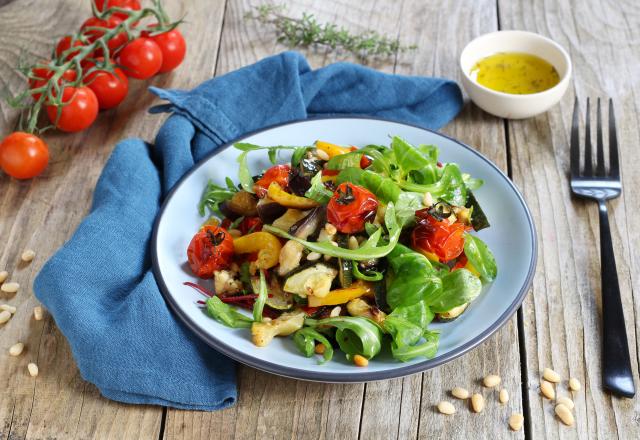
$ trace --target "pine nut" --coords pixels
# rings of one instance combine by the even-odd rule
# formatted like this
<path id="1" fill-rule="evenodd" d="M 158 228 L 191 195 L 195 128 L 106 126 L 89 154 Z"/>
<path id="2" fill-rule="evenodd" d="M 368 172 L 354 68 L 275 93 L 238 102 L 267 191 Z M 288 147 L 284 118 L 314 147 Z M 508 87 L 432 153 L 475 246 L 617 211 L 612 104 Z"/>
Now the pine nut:
<path id="1" fill-rule="evenodd" d="M 22 353 L 24 348 L 24 344 L 20 342 L 18 342 L 10 347 L 9 350 L 9 354 L 12 356 L 18 356 Z"/>
<path id="2" fill-rule="evenodd" d="M 307 255 L 306 259 L 309 261 L 314 261 L 318 260 L 321 256 L 321 254 L 317 252 L 311 252 Z"/>
<path id="3" fill-rule="evenodd" d="M 320 149 L 316 149 L 315 151 L 315 155 L 321 160 L 328 161 L 330 158 L 328 154 L 324 151 Z"/>
<path id="4" fill-rule="evenodd" d="M 509 417 L 509 424 L 510 428 L 514 431 L 518 431 L 522 428 L 524 420 L 523 414 L 515 413 Z"/>
<path id="5" fill-rule="evenodd" d="M 564 396 L 557 399 L 557 403 L 565 405 L 568 409 L 573 410 L 575 405 L 574 406 L 574 402 L 569 398 Z"/>
<path id="6" fill-rule="evenodd" d="M 484 408 L 484 399 L 482 395 L 477 393 L 471 396 L 471 406 L 473 411 L 477 413 L 480 413 Z"/>
<path id="7" fill-rule="evenodd" d="M 558 404 L 555 408 L 555 413 L 565 425 L 569 426 L 573 426 L 575 420 L 573 415 L 568 407 L 563 404 Z"/>
<path id="8" fill-rule="evenodd" d="M 423 205 L 426 207 L 431 207 L 433 204 L 433 198 L 430 192 L 426 192 L 423 197 Z"/>
<path id="9" fill-rule="evenodd" d="M 19 283 L 15 282 L 5 282 L 0 288 L 3 292 L 8 293 L 15 293 L 19 290 L 20 286 Z"/>
<path id="10" fill-rule="evenodd" d="M 326 348 L 324 344 L 320 343 L 316 345 L 314 350 L 316 354 L 324 354 Z"/>
<path id="11" fill-rule="evenodd" d="M 39 371 L 38 366 L 34 363 L 29 363 L 27 367 L 29 372 L 30 376 L 34 377 L 38 376 Z"/>
<path id="12" fill-rule="evenodd" d="M 558 383 L 562 380 L 559 374 L 553 370 L 549 368 L 545 368 L 543 372 L 543 378 L 550 382 L 554 383 Z"/>
<path id="13" fill-rule="evenodd" d="M 361 367 L 365 367 L 368 365 L 369 361 L 364 357 L 358 354 L 357 354 L 353 356 L 353 361 L 355 365 Z"/>
<path id="14" fill-rule="evenodd" d="M 14 314 L 16 313 L 17 309 L 15 306 L 13 306 L 6 304 L 2 304 L 4 305 L 0 305 L 0 310 L 8 311 L 9 313 Z"/>
<path id="15" fill-rule="evenodd" d="M 496 375 L 489 375 L 484 378 L 483 383 L 485 387 L 492 388 L 500 384 L 501 380 L 500 376 Z"/>
<path id="16" fill-rule="evenodd" d="M 4 271 L 0 271 L 0 283 L 3 283 L 8 277 L 8 272 L 3 270 Z"/>
<path id="17" fill-rule="evenodd" d="M 236 229 L 229 229 L 228 232 L 233 238 L 237 238 L 241 236 L 242 236 L 242 232 L 240 230 Z"/>
<path id="18" fill-rule="evenodd" d="M 330 223 L 326 223 L 324 228 L 327 235 L 332 236 L 336 234 L 337 232 L 337 230 L 335 226 Z"/>
<path id="19" fill-rule="evenodd" d="M 460 387 L 455 387 L 451 392 L 451 394 L 455 397 L 459 399 L 464 400 L 469 398 L 469 394 L 468 390 L 465 389 Z"/>
<path id="20" fill-rule="evenodd" d="M 574 378 L 570 378 L 569 383 L 569 388 L 573 391 L 578 391 L 581 389 L 581 385 L 579 381 L 578 380 Z"/>
<path id="21" fill-rule="evenodd" d="M 443 414 L 449 415 L 453 415 L 456 411 L 454 406 L 449 402 L 445 401 L 442 401 L 437 404 L 438 411 Z"/>
<path id="22" fill-rule="evenodd" d="M 341 308 L 340 306 L 336 306 L 331 310 L 330 315 L 331 318 L 339 316 L 341 312 Z"/>
<path id="23" fill-rule="evenodd" d="M 555 391 L 551 383 L 545 380 L 542 380 L 541 383 L 540 388 L 541 392 L 546 398 L 551 400 L 555 399 Z"/>
<path id="24" fill-rule="evenodd" d="M 359 244 L 355 236 L 350 236 L 348 242 L 348 247 L 350 250 L 354 250 L 358 249 L 359 245 Z"/>
<path id="25" fill-rule="evenodd" d="M 35 320 L 39 321 L 43 319 L 43 310 L 41 306 L 35 306 L 33 310 L 33 315 Z"/>
<path id="26" fill-rule="evenodd" d="M 4 310 L 0 312 L 0 324 L 4 324 L 10 320 L 12 316 L 12 314 L 8 311 Z"/>
<path id="27" fill-rule="evenodd" d="M 35 255 L 36 255 L 34 250 L 30 249 L 27 249 L 22 253 L 21 257 L 22 261 L 26 262 L 30 262 L 34 259 Z"/>
<path id="28" fill-rule="evenodd" d="M 504 404 L 508 402 L 509 400 L 509 394 L 507 390 L 505 389 L 501 389 L 499 393 L 499 399 L 500 403 Z"/>

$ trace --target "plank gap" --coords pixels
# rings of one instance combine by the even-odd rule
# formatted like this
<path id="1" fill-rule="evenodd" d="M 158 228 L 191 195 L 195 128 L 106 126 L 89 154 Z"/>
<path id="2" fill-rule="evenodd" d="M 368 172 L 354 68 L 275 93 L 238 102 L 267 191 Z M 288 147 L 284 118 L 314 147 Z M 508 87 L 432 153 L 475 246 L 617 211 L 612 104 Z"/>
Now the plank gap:
<path id="1" fill-rule="evenodd" d="M 162 414 L 160 424 L 160 428 L 159 433 L 158 440 L 162 440 L 164 437 L 165 428 L 167 415 L 168 410 L 166 406 L 162 408 Z"/>

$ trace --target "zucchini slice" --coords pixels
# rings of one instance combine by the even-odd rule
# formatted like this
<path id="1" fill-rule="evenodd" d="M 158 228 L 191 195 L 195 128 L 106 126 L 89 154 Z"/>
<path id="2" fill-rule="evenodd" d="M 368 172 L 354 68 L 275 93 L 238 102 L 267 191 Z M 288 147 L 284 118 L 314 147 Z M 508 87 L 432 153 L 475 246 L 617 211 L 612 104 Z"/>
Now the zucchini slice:
<path id="1" fill-rule="evenodd" d="M 441 313 L 437 313 L 435 318 L 439 322 L 448 322 L 452 321 L 456 319 L 466 310 L 470 303 L 466 303 L 459 306 L 453 308 L 445 312 Z"/>

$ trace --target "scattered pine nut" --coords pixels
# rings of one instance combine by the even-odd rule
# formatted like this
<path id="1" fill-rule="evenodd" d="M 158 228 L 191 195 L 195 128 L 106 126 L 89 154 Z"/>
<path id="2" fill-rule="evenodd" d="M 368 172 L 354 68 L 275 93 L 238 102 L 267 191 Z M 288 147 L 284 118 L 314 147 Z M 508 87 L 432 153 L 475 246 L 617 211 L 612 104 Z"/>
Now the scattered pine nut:
<path id="1" fill-rule="evenodd" d="M 510 428 L 514 431 L 518 431 L 522 428 L 524 420 L 523 414 L 515 413 L 509 417 L 509 424 Z"/>
<path id="2" fill-rule="evenodd" d="M 485 387 L 492 388 L 500 384 L 501 380 L 500 376 L 496 375 L 489 375 L 484 378 L 483 383 Z"/>
<path id="3" fill-rule="evenodd" d="M 3 283 L 8 277 L 8 272 L 3 270 L 4 271 L 0 271 L 0 283 Z"/>
<path id="4" fill-rule="evenodd" d="M 306 259 L 309 261 L 314 261 L 318 260 L 321 256 L 321 254 L 317 252 L 311 252 L 307 255 Z"/>
<path id="5" fill-rule="evenodd" d="M 555 391 L 551 383 L 545 380 L 541 380 L 541 383 L 540 388 L 541 392 L 546 398 L 551 400 L 555 399 Z"/>
<path id="6" fill-rule="evenodd" d="M 4 305 L 0 305 L 0 310 L 2 310 L 10 312 L 11 314 L 15 314 L 17 310 L 18 309 L 14 306 L 9 305 L 7 304 L 2 304 Z"/>
<path id="7" fill-rule="evenodd" d="M 565 425 L 569 426 L 573 426 L 575 420 L 573 415 L 568 407 L 561 403 L 561 404 L 556 405 L 555 410 L 556 414 Z"/>
<path id="8" fill-rule="evenodd" d="M 503 389 L 500 390 L 499 395 L 499 399 L 500 403 L 504 404 L 508 402 L 509 400 L 509 394 L 507 390 L 503 388 Z"/>
<path id="9" fill-rule="evenodd" d="M 471 396 L 471 406 L 473 411 L 477 413 L 480 413 L 484 408 L 484 399 L 482 395 L 477 393 Z"/>
<path id="10" fill-rule="evenodd" d="M 38 366 L 34 363 L 29 363 L 27 367 L 29 372 L 30 376 L 34 377 L 38 376 L 39 371 Z"/>
<path id="11" fill-rule="evenodd" d="M 324 227 L 325 231 L 328 234 L 326 235 L 332 236 L 336 234 L 337 232 L 337 230 L 335 226 L 330 223 L 326 223 Z"/>
<path id="12" fill-rule="evenodd" d="M 35 320 L 39 321 L 43 319 L 43 310 L 41 306 L 35 306 L 33 310 L 33 315 Z"/>
<path id="13" fill-rule="evenodd" d="M 559 374 L 553 370 L 549 368 L 545 368 L 543 372 L 543 378 L 548 381 L 554 383 L 558 383 L 562 380 Z"/>
<path id="14" fill-rule="evenodd" d="M 26 262 L 30 262 L 34 259 L 35 255 L 36 255 L 34 250 L 30 249 L 27 249 L 22 253 L 21 257 L 22 261 Z"/>
<path id="15" fill-rule="evenodd" d="M 324 344 L 320 343 L 316 345 L 314 350 L 316 354 L 324 354 L 326 348 Z"/>
<path id="16" fill-rule="evenodd" d="M 442 401 L 437 404 L 438 411 L 443 414 L 449 415 L 453 415 L 456 411 L 454 406 L 449 402 L 445 401 Z"/>
<path id="17" fill-rule="evenodd" d="M 6 293 L 15 293 L 19 290 L 20 286 L 19 283 L 15 282 L 4 282 L 0 288 L 0 290 L 1 290 Z"/>
<path id="18" fill-rule="evenodd" d="M 468 390 L 465 389 L 460 387 L 456 387 L 452 389 L 451 394 L 455 397 L 459 399 L 464 400 L 469 398 L 469 394 Z"/>
<path id="19" fill-rule="evenodd" d="M 330 158 L 328 154 L 324 151 L 320 149 L 316 149 L 315 151 L 315 155 L 321 160 L 328 161 Z"/>
<path id="20" fill-rule="evenodd" d="M 581 385 L 579 381 L 575 378 L 570 378 L 569 383 L 569 388 L 573 391 L 578 391 L 581 389 Z"/>
<path id="21" fill-rule="evenodd" d="M 24 349 L 24 345 L 22 342 L 18 342 L 10 347 L 9 350 L 9 354 L 12 356 L 18 356 L 22 353 Z"/>
<path id="22" fill-rule="evenodd" d="M 12 314 L 8 311 L 6 310 L 4 310 L 0 312 L 0 324 L 4 324 L 10 320 L 12 316 Z"/>
<path id="23" fill-rule="evenodd" d="M 354 250 L 358 249 L 359 245 L 358 241 L 355 236 L 350 236 L 348 242 L 348 247 L 350 250 Z"/>
<path id="24" fill-rule="evenodd" d="M 569 410 L 573 410 L 575 405 L 574 404 L 574 403 L 570 398 L 562 396 L 564 397 L 558 397 L 557 402 L 558 404 L 562 404 L 566 406 Z"/>
<path id="25" fill-rule="evenodd" d="M 353 361 L 355 365 L 361 367 L 365 367 L 368 365 L 369 361 L 365 357 L 358 354 L 357 354 L 353 356 Z"/>

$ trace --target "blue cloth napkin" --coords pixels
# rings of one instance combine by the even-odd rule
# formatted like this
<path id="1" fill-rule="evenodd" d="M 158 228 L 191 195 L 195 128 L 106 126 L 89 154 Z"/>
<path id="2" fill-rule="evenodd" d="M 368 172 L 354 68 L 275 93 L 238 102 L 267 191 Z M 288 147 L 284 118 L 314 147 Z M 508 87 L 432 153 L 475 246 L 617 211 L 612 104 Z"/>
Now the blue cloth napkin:
<path id="1" fill-rule="evenodd" d="M 211 151 L 245 133 L 268 125 L 320 115 L 369 115 L 407 122 L 430 128 L 438 128 L 454 118 L 462 106 L 461 92 L 455 83 L 444 79 L 388 75 L 357 65 L 341 62 L 313 71 L 302 56 L 293 52 L 285 52 L 223 76 L 208 81 L 190 91 L 151 89 L 170 103 L 151 110 L 173 112 L 161 129 L 153 146 L 138 139 L 124 140 L 117 145 L 96 186 L 92 208 L 73 236 L 45 265 L 35 281 L 35 294 L 52 314 L 59 328 L 68 340 L 83 378 L 95 384 L 106 398 L 130 403 L 163 405 L 187 409 L 214 410 L 231 406 L 236 400 L 235 363 L 208 347 L 176 319 L 161 296 L 151 269 L 149 244 L 154 221 L 164 197 L 180 177 Z"/>

